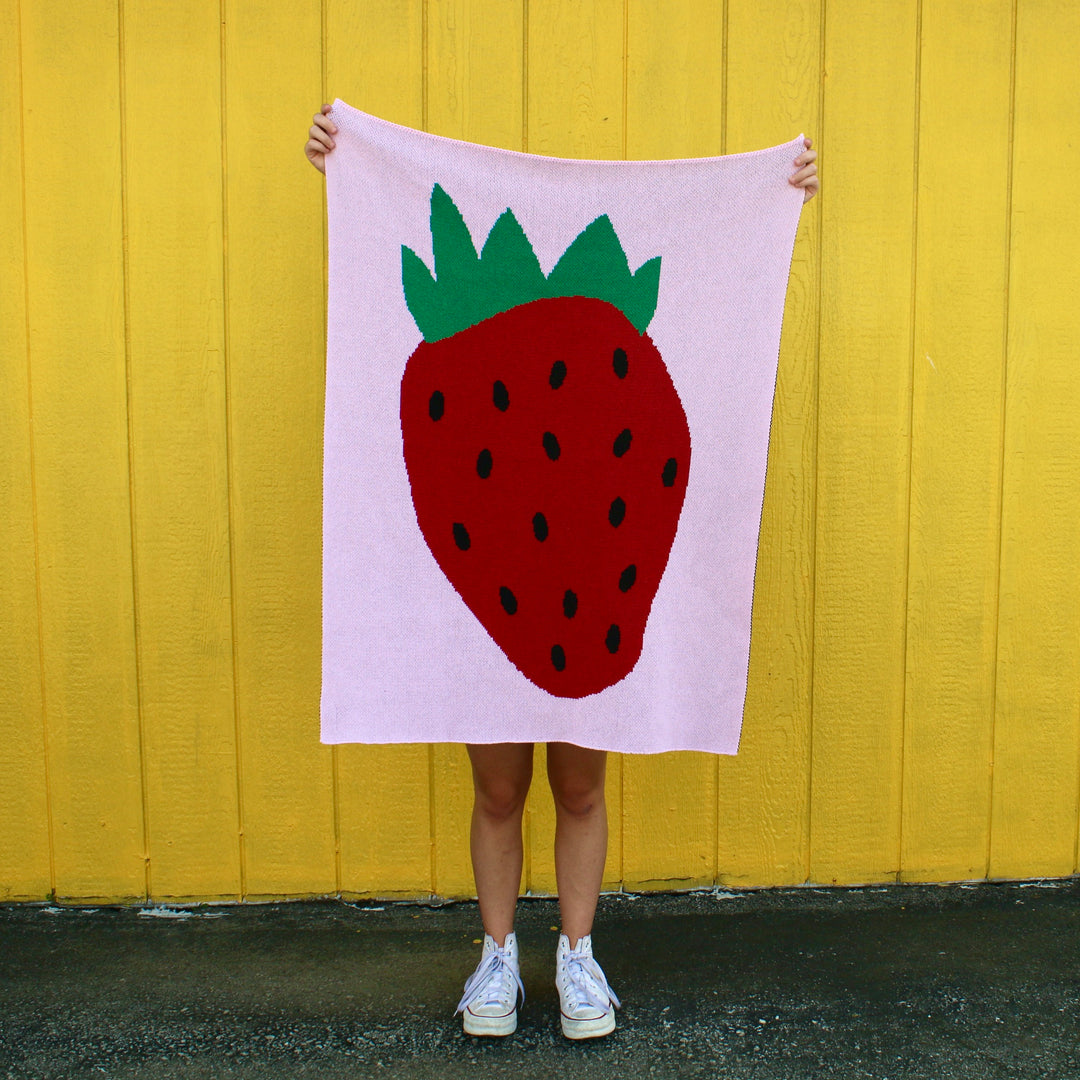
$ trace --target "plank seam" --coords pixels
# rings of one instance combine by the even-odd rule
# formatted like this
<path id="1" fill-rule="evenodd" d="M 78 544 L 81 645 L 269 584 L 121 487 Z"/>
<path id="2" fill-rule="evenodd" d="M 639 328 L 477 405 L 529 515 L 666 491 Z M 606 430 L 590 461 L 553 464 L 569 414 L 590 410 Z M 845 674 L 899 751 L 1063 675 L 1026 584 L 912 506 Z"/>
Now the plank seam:
<path id="1" fill-rule="evenodd" d="M 627 157 L 628 139 L 629 22 L 629 0 L 624 0 L 623 7 L 622 44 L 621 127 L 621 155 L 624 161 Z M 625 880 L 625 847 L 626 825 L 625 774 L 623 766 L 622 754 L 617 756 L 619 779 L 619 794 L 618 881 L 621 889 Z"/>
<path id="2" fill-rule="evenodd" d="M 529 64 L 528 32 L 529 20 L 529 0 L 522 0 L 522 91 L 521 95 L 522 105 L 522 137 L 521 148 L 523 152 L 528 152 Z"/>
<path id="3" fill-rule="evenodd" d="M 139 759 L 142 839 L 143 849 L 145 899 L 149 900 L 152 894 L 151 829 L 150 824 L 148 782 L 143 707 L 143 678 L 141 660 L 141 624 L 139 615 L 138 558 L 133 418 L 133 381 L 130 321 L 129 215 L 128 196 L 126 65 L 125 13 L 124 0 L 117 0 L 119 125 L 122 273 L 122 315 L 124 331 L 125 401 L 128 472 L 129 524 L 131 552 L 131 584 L 138 755 Z"/>
<path id="4" fill-rule="evenodd" d="M 1013 209 L 1014 147 L 1016 95 L 1018 0 L 1014 0 L 1011 8 L 1010 75 L 1006 166 L 1005 249 L 1002 348 L 1000 442 L 999 497 L 996 607 L 994 622 L 994 675 L 991 691 L 991 750 L 986 862 L 985 876 L 989 879 L 992 871 L 994 832 L 994 789 L 997 727 L 997 708 L 1000 667 L 1001 598 L 1004 536 L 1004 498 L 1008 418 L 1008 374 L 1011 280 L 1011 256 Z"/>
<path id="5" fill-rule="evenodd" d="M 627 157 L 628 137 L 628 80 L 629 58 L 629 0 L 623 0 L 622 55 L 622 123 L 621 154 L 624 161 Z"/>
<path id="6" fill-rule="evenodd" d="M 721 108 L 721 135 L 719 153 L 724 156 L 727 152 L 728 112 L 728 15 L 729 11 L 728 0 L 723 0 L 721 24 L 721 78 L 720 82 Z"/>
<path id="7" fill-rule="evenodd" d="M 816 576 L 819 526 L 818 503 L 820 449 L 820 394 L 822 315 L 821 301 L 823 282 L 822 263 L 823 216 L 819 206 L 817 217 L 817 255 L 816 278 L 817 298 L 813 390 L 813 406 L 814 420 L 811 506 L 810 551 L 809 559 L 810 579 L 808 710 L 806 801 L 807 806 L 804 849 L 804 883 L 810 883 L 813 863 L 814 748 L 816 665 Z M 821 0 L 819 23 L 819 100 L 818 105 L 819 145 L 824 145 L 826 126 L 827 30 L 827 0 Z"/>
<path id="8" fill-rule="evenodd" d="M 46 821 L 48 849 L 50 899 L 56 899 L 56 879 L 54 825 L 52 809 L 44 646 L 39 522 L 38 517 L 32 377 L 28 239 L 27 232 L 25 106 L 21 13 L 21 2 L 16 4 L 16 51 L 18 67 L 19 101 L 19 133 L 22 231 L 24 324 L 27 375 L 27 407 L 32 531 L 33 537 L 35 593 L 41 712 Z"/>
<path id="9" fill-rule="evenodd" d="M 427 745 L 429 840 L 429 887 L 431 896 L 438 895 L 437 884 L 438 886 L 437 835 L 437 806 L 435 794 L 436 777 L 435 748 L 434 744 Z"/>
<path id="10" fill-rule="evenodd" d="M 726 152 L 728 121 L 727 113 L 728 105 L 728 89 L 727 85 L 728 67 L 728 0 L 723 0 L 721 15 L 721 37 L 720 58 L 721 68 L 720 91 L 720 110 L 721 126 L 719 154 L 723 156 Z M 719 798 L 721 765 L 719 756 L 716 756 L 713 772 L 714 784 L 712 838 L 713 886 L 718 886 L 721 881 L 720 834 L 720 815 Z"/>
<path id="11" fill-rule="evenodd" d="M 621 890 L 624 886 L 626 874 L 625 867 L 625 841 L 626 835 L 625 808 L 626 804 L 625 791 L 625 777 L 624 758 L 622 754 L 617 754 L 616 758 L 619 777 L 619 798 L 618 879 Z"/>
<path id="12" fill-rule="evenodd" d="M 334 878 L 336 895 L 341 896 L 343 890 L 341 824 L 339 788 L 339 749 L 336 743 L 330 746 L 331 798 L 331 808 L 334 844 Z M 323 104 L 328 101 L 328 23 L 327 0 L 320 0 L 320 94 Z M 322 225 L 323 256 L 321 268 L 324 299 L 328 291 L 328 219 L 326 211 L 326 192 L 324 183 L 321 194 L 323 204 Z M 326 377 L 326 354 L 325 343 L 327 332 L 327 306 L 324 301 L 321 314 L 323 326 L 322 374 L 324 386 Z"/>
<path id="13" fill-rule="evenodd" d="M 428 29 L 429 9 L 428 0 L 422 0 L 421 9 L 421 130 L 428 131 L 428 104 L 429 98 L 428 75 L 429 52 L 428 43 Z"/>
<path id="14" fill-rule="evenodd" d="M 918 211 L 920 148 L 922 33 L 923 17 L 923 0 L 917 0 L 915 18 L 913 173 L 911 235 L 911 261 L 909 327 L 909 371 L 907 429 L 907 482 L 905 514 L 906 518 L 904 564 L 904 638 L 900 703 L 900 734 L 899 819 L 897 837 L 896 882 L 903 880 L 904 860 L 904 832 L 907 764 L 906 759 L 908 718 L 907 713 L 908 662 L 911 646 L 911 612 L 910 608 L 912 507 L 914 418 L 918 251 Z"/>
<path id="15" fill-rule="evenodd" d="M 231 645 L 232 679 L 239 888 L 239 896 L 242 901 L 247 895 L 246 840 L 243 788 L 243 762 L 237 622 L 236 558 L 234 536 L 234 502 L 232 409 L 231 404 L 231 343 L 229 289 L 228 197 L 226 0 L 219 0 L 219 67 L 221 163 L 222 255 L 222 362 L 223 366 L 226 509 L 226 541 L 228 550 L 230 639 Z"/>
<path id="16" fill-rule="evenodd" d="M 1000 439 L 999 448 L 997 585 L 995 596 L 993 657 L 994 661 L 994 675 L 991 687 L 990 716 L 990 749 L 987 840 L 986 845 L 985 878 L 990 879 L 993 861 L 995 777 L 998 691 L 1000 674 L 1001 601 L 1004 536 L 1004 490 L 1005 486 L 1008 406 L 1009 331 L 1010 327 L 1011 263 L 1017 51 L 1018 2 L 1013 0 L 1011 14 L 1009 109 L 1006 156 L 1006 186 L 1002 347 Z"/>

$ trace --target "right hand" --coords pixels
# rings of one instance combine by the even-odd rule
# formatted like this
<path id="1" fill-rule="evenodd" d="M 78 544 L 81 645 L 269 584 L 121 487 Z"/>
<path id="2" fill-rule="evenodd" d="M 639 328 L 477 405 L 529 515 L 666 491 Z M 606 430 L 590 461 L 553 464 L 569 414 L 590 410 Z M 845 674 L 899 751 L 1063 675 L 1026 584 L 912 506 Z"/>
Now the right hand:
<path id="1" fill-rule="evenodd" d="M 338 128 L 329 117 L 332 108 L 330 104 L 324 104 L 320 112 L 313 117 L 313 123 L 309 132 L 309 138 L 303 150 L 308 159 L 317 170 L 325 175 L 325 157 L 335 146 L 332 136 L 337 133 Z"/>

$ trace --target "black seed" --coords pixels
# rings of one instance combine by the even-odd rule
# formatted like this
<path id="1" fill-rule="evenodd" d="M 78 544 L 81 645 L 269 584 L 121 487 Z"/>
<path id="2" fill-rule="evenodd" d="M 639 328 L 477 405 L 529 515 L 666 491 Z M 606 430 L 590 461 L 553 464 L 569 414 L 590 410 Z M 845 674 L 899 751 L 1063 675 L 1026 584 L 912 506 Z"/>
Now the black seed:
<path id="1" fill-rule="evenodd" d="M 616 437 L 613 447 L 614 456 L 621 457 L 626 453 L 630 447 L 632 436 L 630 429 L 625 429 Z"/>
<path id="2" fill-rule="evenodd" d="M 613 527 L 618 527 L 622 522 L 625 516 L 626 506 L 624 501 L 621 497 L 617 497 L 611 504 L 609 510 L 609 521 Z"/>
<path id="3" fill-rule="evenodd" d="M 431 394 L 429 401 L 429 415 L 433 421 L 437 421 L 441 419 L 444 414 L 445 408 L 445 401 L 443 393 L 437 390 Z"/>
<path id="4" fill-rule="evenodd" d="M 559 458 L 561 451 L 557 438 L 552 432 L 545 432 L 542 440 L 545 451 L 550 459 L 554 461 Z"/>
<path id="5" fill-rule="evenodd" d="M 551 648 L 551 660 L 556 670 L 560 672 L 564 670 L 566 666 L 566 659 L 564 650 L 560 645 L 556 644 Z"/>
<path id="6" fill-rule="evenodd" d="M 625 593 L 633 586 L 636 580 L 636 564 L 630 564 L 625 568 L 620 576 L 619 583 L 620 590 Z"/>
<path id="7" fill-rule="evenodd" d="M 665 487 L 673 487 L 677 472 L 677 462 L 675 458 L 669 458 L 664 467 L 662 474 L 662 482 Z"/>
<path id="8" fill-rule="evenodd" d="M 548 524 L 543 513 L 537 512 L 532 519 L 533 530 L 537 540 L 542 542 L 547 539 L 549 532 Z"/>
<path id="9" fill-rule="evenodd" d="M 562 384 L 566 376 L 567 372 L 566 364 L 561 360 L 555 362 L 552 367 L 549 379 L 550 384 L 553 389 L 558 389 Z"/>
<path id="10" fill-rule="evenodd" d="M 576 594 L 571 590 L 567 590 L 564 595 L 563 602 L 563 611 L 566 618 L 573 618 L 576 613 L 578 606 L 578 599 Z"/>
<path id="11" fill-rule="evenodd" d="M 491 451 L 485 448 L 479 453 L 476 464 L 476 470 L 479 476 L 485 479 L 489 477 L 492 470 L 493 462 Z"/>
<path id="12" fill-rule="evenodd" d="M 459 549 L 463 551 L 469 550 L 471 543 L 470 537 L 464 524 L 460 523 L 453 523 L 453 534 L 455 542 Z"/>
<path id="13" fill-rule="evenodd" d="M 628 372 L 628 360 L 626 352 L 621 348 L 615 348 L 613 356 L 613 368 L 616 375 L 621 379 L 625 378 Z"/>
<path id="14" fill-rule="evenodd" d="M 518 603 L 514 594 L 509 588 L 502 586 L 500 589 L 500 600 L 503 607 L 506 612 L 511 615 L 515 614 L 518 608 Z"/>
<path id="15" fill-rule="evenodd" d="M 493 388 L 493 404 L 501 411 L 507 411 L 509 404 L 509 395 L 506 385 L 501 381 L 495 381 Z"/>
<path id="16" fill-rule="evenodd" d="M 605 643 L 610 653 L 614 654 L 619 650 L 621 635 L 619 625 L 612 624 L 609 628 L 605 639 Z"/>

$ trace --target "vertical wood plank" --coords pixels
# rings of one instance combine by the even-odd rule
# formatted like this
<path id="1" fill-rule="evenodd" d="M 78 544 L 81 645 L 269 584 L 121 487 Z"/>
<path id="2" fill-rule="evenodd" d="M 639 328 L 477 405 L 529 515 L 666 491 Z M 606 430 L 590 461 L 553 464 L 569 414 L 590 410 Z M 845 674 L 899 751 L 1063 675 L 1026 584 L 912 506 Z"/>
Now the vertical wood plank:
<path id="1" fill-rule="evenodd" d="M 461 774 L 461 766 L 452 764 L 454 748 L 409 745 L 386 747 L 347 745 L 336 748 L 341 879 L 339 885 L 344 894 L 419 895 L 445 891 L 439 883 L 432 850 L 439 819 L 433 823 L 432 776 L 440 777 L 443 760 L 452 785 Z M 328 99 L 339 97 L 357 107 L 391 121 L 419 128 L 423 123 L 423 0 L 379 0 L 358 5 L 338 0 L 326 0 L 326 82 Z"/>
<path id="2" fill-rule="evenodd" d="M 624 102 L 624 6 L 596 0 L 561 0 L 541 6 L 530 4 L 527 31 L 527 151 L 571 158 L 611 159 L 624 157 L 625 133 Z M 528 813 L 530 890 L 537 894 L 555 892 L 554 856 L 554 811 L 542 758 L 538 758 Z M 608 757 L 606 795 L 609 824 L 609 841 L 603 888 L 619 887 L 623 879 L 622 854 L 622 756 L 613 754 Z"/>
<path id="3" fill-rule="evenodd" d="M 703 0 L 683 0 L 660 6 L 641 0 L 628 0 L 627 11 L 626 156 L 631 159 L 668 158 L 710 156 L 722 153 L 724 104 L 723 89 L 724 4 Z"/>
<path id="4" fill-rule="evenodd" d="M 1003 513 L 990 876 L 995 877 L 1062 875 L 1076 870 L 1078 776 L 1080 772 L 1080 578 L 1075 571 L 1080 539 L 1080 387 L 1075 361 L 1080 319 L 1076 296 L 1080 265 L 1074 240 L 1080 221 L 1075 192 L 1076 132 L 1080 131 L 1080 87 L 1073 46 L 1080 34 L 1080 9 L 1067 4 L 1023 3 L 1018 6 L 1009 293 Z"/>
<path id="5" fill-rule="evenodd" d="M 128 327 L 138 629 L 151 892 L 156 898 L 241 895 L 230 597 L 223 315 L 219 9 L 217 2 L 163 7 L 147 0 L 125 0 L 123 5 L 128 279 Z"/>
<path id="6" fill-rule="evenodd" d="M 806 881 L 809 850 L 809 791 L 813 639 L 815 478 L 821 200 L 814 201 L 804 210 L 793 255 L 778 368 L 754 594 L 753 635 L 743 732 L 738 757 L 718 759 L 718 880 L 730 885 L 794 884 Z M 820 142 L 821 0 L 755 2 L 732 0 L 728 4 L 726 150 L 736 153 L 786 141 L 803 132 Z"/>
<path id="7" fill-rule="evenodd" d="M 722 84 L 723 5 L 685 0 L 662 7 L 639 0 L 627 5 L 626 149 L 628 158 L 666 158 L 720 154 L 723 102 L 718 89 Z M 716 756 L 692 753 L 623 756 L 623 883 L 629 889 L 684 888 L 713 884 L 716 874 Z"/>
<path id="8" fill-rule="evenodd" d="M 237 694 L 241 757 L 246 897 L 334 893 L 337 888 L 332 761 L 333 749 L 319 744 L 321 496 L 321 470 L 325 311 L 322 180 L 300 151 L 310 119 L 322 102 L 322 22 L 319 4 L 306 9 L 270 8 L 253 0 L 225 0 L 225 70 L 226 264 L 229 449 Z M 387 883 L 407 876 L 415 864 L 425 865 L 423 839 L 406 869 L 396 853 L 381 870 Z"/>
<path id="9" fill-rule="evenodd" d="M 427 0 L 427 129 L 435 134 L 521 151 L 523 135 L 523 8 L 521 3 L 490 4 L 480 0 Z"/>
<path id="10" fill-rule="evenodd" d="M 977 10 L 958 1 L 923 5 L 920 101 L 917 250 L 914 337 L 910 566 L 904 744 L 902 878 L 921 881 L 969 879 L 985 876 L 989 821 L 999 536 L 1004 329 L 1012 0 L 980 4 Z M 995 158 L 973 183 L 971 164 L 984 156 L 988 147 L 997 147 Z"/>
<path id="11" fill-rule="evenodd" d="M 44 899 L 51 891 L 50 850 L 36 580 L 37 575 L 33 505 L 29 375 L 27 360 L 22 160 L 22 97 L 18 0 L 7 0 L 0 8 L 0 155 L 0 384 L 5 390 L 0 396 L 0 610 L 7 620 L 0 641 L 0 902 Z"/>
<path id="12" fill-rule="evenodd" d="M 29 329 L 41 600 L 41 632 L 57 897 L 87 900 L 145 897 L 146 883 L 133 601 L 126 390 L 122 224 L 119 36 L 116 5 L 100 3 L 78 7 L 45 2 L 21 5 Z M 63 102 L 64 134 L 57 137 L 57 102 Z"/>
<path id="13" fill-rule="evenodd" d="M 908 509 L 915 103 L 917 75 L 917 5 L 915 0 L 870 6 L 850 0 L 836 0 L 827 5 L 825 32 L 826 75 L 822 140 L 829 148 L 829 185 L 822 198 L 822 298 L 816 527 L 810 880 L 828 884 L 890 880 L 899 873 Z"/>
<path id="14" fill-rule="evenodd" d="M 603 0 L 552 0 L 544 5 L 529 5 L 528 42 L 527 136 L 529 152 L 574 158 L 609 159 L 623 158 L 625 133 L 623 111 L 624 72 L 623 68 L 624 6 Z"/>
<path id="15" fill-rule="evenodd" d="M 522 149 L 523 36 L 522 7 L 515 2 L 495 6 L 474 0 L 427 0 L 426 128 L 436 134 L 512 149 Z M 435 891 L 442 896 L 475 896 L 469 841 L 473 789 L 467 753 L 463 746 L 440 745 L 433 748 L 434 844 Z M 528 888 L 527 869 L 523 873 L 523 888 Z"/>
<path id="16" fill-rule="evenodd" d="M 326 13 L 326 85 L 329 99 L 340 98 L 357 108 L 393 122 L 418 128 L 422 127 L 424 118 L 423 83 L 424 0 L 367 0 L 360 4 L 342 0 L 323 0 Z"/>

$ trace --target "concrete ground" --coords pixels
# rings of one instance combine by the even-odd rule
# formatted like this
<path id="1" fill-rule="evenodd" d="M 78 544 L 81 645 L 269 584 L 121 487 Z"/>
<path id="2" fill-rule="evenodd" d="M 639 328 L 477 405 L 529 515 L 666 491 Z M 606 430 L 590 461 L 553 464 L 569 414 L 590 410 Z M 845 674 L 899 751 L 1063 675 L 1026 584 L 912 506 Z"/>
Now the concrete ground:
<path id="1" fill-rule="evenodd" d="M 1080 878 L 1063 882 L 695 894 L 603 897 L 594 936 L 597 956 L 624 1004 L 615 1034 L 580 1045 L 561 1038 L 552 975 L 558 908 L 549 899 L 522 902 L 518 927 L 527 997 L 515 1036 L 484 1041 L 463 1035 L 453 1013 L 464 979 L 479 958 L 476 904 L 429 906 L 329 902 L 189 909 L 78 909 L 35 906 L 0 909 L 0 1077 L 75 1080 L 83 1078 L 364 1078 L 567 1077 L 580 1078 L 697 1077 L 766 1080 L 1080 1078 Z"/>

